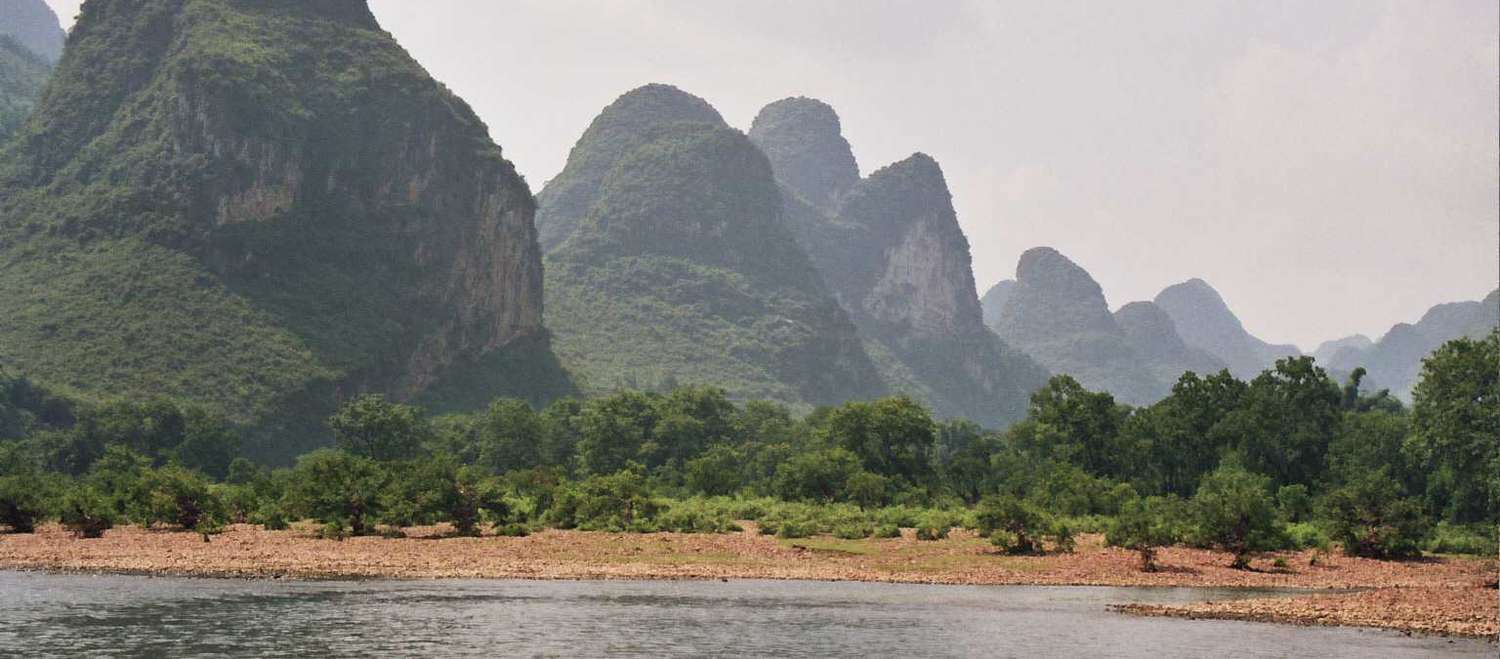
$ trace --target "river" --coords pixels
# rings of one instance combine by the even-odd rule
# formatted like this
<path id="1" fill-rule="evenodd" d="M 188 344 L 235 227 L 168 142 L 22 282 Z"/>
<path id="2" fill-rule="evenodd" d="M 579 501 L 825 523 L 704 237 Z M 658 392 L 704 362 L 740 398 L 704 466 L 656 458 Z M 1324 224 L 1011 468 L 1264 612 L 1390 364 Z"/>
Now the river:
<path id="1" fill-rule="evenodd" d="M 1133 601 L 1180 602 L 1267 594 L 1260 592 L 1192 588 L 976 587 L 777 581 L 599 582 L 483 580 L 407 581 L 328 581 L 230 580 L 0 572 L 0 656 L 275 656 L 298 657 L 418 656 L 863 657 L 1143 657 L 1153 659 L 1180 657 L 1402 657 L 1495 656 L 1496 647 L 1483 641 L 1410 636 L 1384 631 L 1133 617 L 1110 612 L 1106 605 Z"/>

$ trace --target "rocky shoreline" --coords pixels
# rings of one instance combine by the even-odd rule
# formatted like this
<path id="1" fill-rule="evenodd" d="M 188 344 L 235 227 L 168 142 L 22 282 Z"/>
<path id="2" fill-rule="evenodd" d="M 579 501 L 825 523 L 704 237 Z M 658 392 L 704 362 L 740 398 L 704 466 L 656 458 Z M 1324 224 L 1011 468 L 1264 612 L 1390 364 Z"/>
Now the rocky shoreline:
<path id="1" fill-rule="evenodd" d="M 428 579 L 463 578 L 580 579 L 779 579 L 983 585 L 1123 586 L 1317 589 L 1306 595 L 1171 605 L 1128 604 L 1115 608 L 1126 614 L 1386 628 L 1405 632 L 1493 638 L 1497 632 L 1497 591 L 1489 586 L 1498 568 L 1495 559 L 1437 558 L 1405 562 L 1388 562 L 1306 552 L 1286 552 L 1260 557 L 1249 571 L 1232 569 L 1229 554 L 1174 546 L 1158 553 L 1159 572 L 1141 573 L 1135 553 L 1106 547 L 1098 535 L 1081 535 L 1076 553 L 1035 557 L 998 555 L 985 540 L 961 531 L 942 541 L 920 542 L 910 536 L 891 539 L 841 540 L 826 537 L 792 540 L 757 535 L 753 523 L 745 523 L 746 532 L 729 534 L 619 534 L 548 530 L 526 537 L 456 538 L 439 527 L 405 529 L 405 538 L 364 537 L 338 541 L 320 539 L 308 528 L 269 532 L 251 525 L 235 525 L 205 543 L 199 535 L 168 530 L 113 529 L 97 540 L 77 540 L 58 525 L 45 525 L 33 534 L 0 534 L 0 569 L 232 578 L 352 579 L 365 578 Z"/>

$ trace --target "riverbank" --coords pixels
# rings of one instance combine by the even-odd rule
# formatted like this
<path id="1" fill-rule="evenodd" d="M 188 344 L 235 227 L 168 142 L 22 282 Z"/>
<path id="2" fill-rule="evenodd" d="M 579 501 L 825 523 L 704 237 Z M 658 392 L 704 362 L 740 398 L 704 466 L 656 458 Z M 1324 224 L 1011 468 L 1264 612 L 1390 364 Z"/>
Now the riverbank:
<path id="1" fill-rule="evenodd" d="M 407 538 L 362 537 L 339 541 L 317 539 L 308 528 L 271 532 L 252 525 L 235 525 L 206 543 L 196 534 L 129 527 L 111 530 L 98 540 L 78 540 L 54 523 L 33 534 L 0 535 L 0 569 L 74 571 L 214 577 L 273 578 L 763 579 L 791 579 L 985 585 L 1064 585 L 1351 589 L 1379 589 L 1372 592 L 1173 607 L 1127 608 L 1128 613 L 1247 619 L 1382 627 L 1417 632 L 1491 637 L 1496 633 L 1495 590 L 1483 587 L 1496 574 L 1495 560 L 1443 558 L 1406 562 L 1388 562 L 1303 552 L 1274 553 L 1255 560 L 1254 571 L 1233 570 L 1229 554 L 1179 547 L 1162 550 L 1158 556 L 1159 572 L 1140 572 L 1136 553 L 1104 547 L 1100 535 L 1081 535 L 1076 553 L 1036 557 L 999 556 L 985 540 L 961 531 L 942 541 L 920 542 L 911 538 L 850 540 L 827 538 L 785 540 L 756 534 L 749 522 L 743 534 L 618 534 L 547 530 L 528 537 L 448 538 L 441 528 L 407 528 Z M 1316 615 L 1272 614 L 1289 603 L 1302 603 Z M 1420 601 L 1420 614 L 1388 615 L 1381 608 L 1401 609 Z"/>

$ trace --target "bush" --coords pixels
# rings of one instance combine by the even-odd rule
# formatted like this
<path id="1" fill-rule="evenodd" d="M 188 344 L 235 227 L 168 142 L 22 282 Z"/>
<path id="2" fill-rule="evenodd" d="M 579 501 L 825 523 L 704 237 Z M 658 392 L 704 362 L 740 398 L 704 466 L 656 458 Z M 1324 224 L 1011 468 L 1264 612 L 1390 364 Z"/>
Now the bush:
<path id="1" fill-rule="evenodd" d="M 816 530 L 811 523 L 805 521 L 793 520 L 788 520 L 781 523 L 775 533 L 777 537 L 787 539 L 793 539 L 808 538 L 815 534 Z"/>
<path id="2" fill-rule="evenodd" d="M 1248 569 L 1250 553 L 1278 549 L 1285 543 L 1275 522 L 1276 511 L 1267 493 L 1270 479 L 1234 466 L 1225 466 L 1204 477 L 1192 501 L 1198 528 L 1199 541 L 1202 545 L 1217 547 L 1234 555 L 1233 568 Z"/>
<path id="3" fill-rule="evenodd" d="M 1142 570 L 1148 572 L 1156 571 L 1155 557 L 1157 548 L 1174 544 L 1182 539 L 1180 529 L 1173 515 L 1178 506 L 1174 498 L 1149 497 L 1126 502 L 1106 536 L 1107 545 L 1138 551 Z"/>
<path id="4" fill-rule="evenodd" d="M 1429 552 L 1448 554 L 1463 554 L 1490 557 L 1496 556 L 1497 550 L 1495 527 L 1481 524 L 1468 526 L 1440 522 L 1436 527 L 1426 547 Z"/>
<path id="5" fill-rule="evenodd" d="M 873 527 L 864 523 L 846 523 L 835 527 L 833 533 L 834 536 L 841 539 L 861 539 L 868 538 L 874 531 Z"/>
<path id="6" fill-rule="evenodd" d="M 168 522 L 188 531 L 196 530 L 203 518 L 223 518 L 223 506 L 204 477 L 177 466 L 170 466 L 159 469 L 146 471 L 140 482 L 141 500 L 136 502 L 136 511 L 133 516 L 144 526 L 148 527 L 157 522 Z"/>
<path id="7" fill-rule="evenodd" d="M 60 510 L 60 521 L 78 538 L 101 538 L 103 533 L 114 526 L 116 515 L 110 501 L 98 493 L 92 486 L 81 485 L 75 487 L 65 495 Z"/>
<path id="8" fill-rule="evenodd" d="M 901 528 L 893 524 L 882 524 L 875 527 L 873 533 L 873 537 L 882 539 L 897 538 L 901 538 Z"/>
<path id="9" fill-rule="evenodd" d="M 1402 558 L 1420 555 L 1420 542 L 1427 534 L 1430 524 L 1417 500 L 1400 497 L 1400 485 L 1387 475 L 1384 467 L 1373 472 L 1364 474 L 1347 484 L 1329 493 L 1324 500 L 1325 512 L 1331 536 L 1343 544 L 1345 552 L 1351 555 L 1375 558 Z"/>
<path id="10" fill-rule="evenodd" d="M 923 526 L 915 527 L 915 538 L 920 541 L 937 541 L 945 538 L 949 535 L 950 528 L 945 526 Z"/>
<path id="11" fill-rule="evenodd" d="M 342 530 L 345 524 L 352 535 L 363 535 L 371 530 L 372 521 L 382 513 L 382 493 L 388 478 L 387 472 L 380 464 L 369 458 L 356 456 L 340 450 L 324 449 L 307 454 L 298 459 L 287 494 L 298 510 L 326 525 L 338 524 Z"/>
<path id="12" fill-rule="evenodd" d="M 648 532 L 656 529 L 653 520 L 661 507 L 647 495 L 644 478 L 637 467 L 605 476 L 592 476 L 573 486 L 562 489 L 544 519 L 559 528 L 574 528 L 585 530 Z"/>
<path id="13" fill-rule="evenodd" d="M 46 491 L 40 478 L 30 473 L 0 477 L 0 524 L 8 525 L 13 533 L 33 533 L 37 520 L 46 516 Z"/>
<path id="14" fill-rule="evenodd" d="M 1004 531 L 1006 535 L 995 545 L 1008 553 L 1019 554 L 1042 554 L 1041 537 L 1051 525 L 1046 515 L 1028 503 L 1009 495 L 984 497 L 977 508 L 975 519 L 980 535 L 992 537 L 998 531 Z"/>
<path id="15" fill-rule="evenodd" d="M 495 530 L 496 536 L 507 537 L 526 537 L 530 534 L 530 530 L 524 525 L 516 523 L 510 523 L 496 526 Z"/>
<path id="16" fill-rule="evenodd" d="M 1327 551 L 1330 546 L 1330 540 L 1326 532 L 1318 526 L 1309 522 L 1300 522 L 1286 525 L 1285 533 L 1290 547 L 1298 550 L 1313 549 Z"/>

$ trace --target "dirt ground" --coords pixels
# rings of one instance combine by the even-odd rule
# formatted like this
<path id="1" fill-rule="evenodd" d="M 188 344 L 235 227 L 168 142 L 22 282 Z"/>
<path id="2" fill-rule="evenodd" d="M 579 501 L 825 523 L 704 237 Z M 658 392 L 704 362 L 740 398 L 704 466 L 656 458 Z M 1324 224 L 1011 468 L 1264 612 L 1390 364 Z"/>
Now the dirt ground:
<path id="1" fill-rule="evenodd" d="M 898 539 L 842 540 L 824 537 L 789 541 L 756 534 L 754 523 L 745 523 L 746 532 L 729 534 L 619 534 L 549 530 L 526 537 L 456 538 L 440 527 L 406 528 L 407 538 L 360 537 L 340 541 L 317 539 L 309 527 L 270 532 L 251 525 L 235 525 L 205 543 L 197 534 L 132 527 L 109 530 L 102 539 L 78 540 L 56 524 L 41 526 L 35 534 L 0 534 L 0 568 L 246 578 L 367 578 L 698 579 L 760 578 L 988 585 L 1073 585 L 1352 589 L 1374 590 L 1175 606 L 1131 606 L 1120 609 L 1132 614 L 1258 620 L 1299 624 L 1339 624 L 1480 637 L 1497 634 L 1496 560 L 1436 557 L 1417 561 L 1389 562 L 1307 552 L 1286 552 L 1258 557 L 1250 571 L 1232 569 L 1228 553 L 1177 547 L 1158 552 L 1158 572 L 1141 572 L 1136 553 L 1104 547 L 1101 535 L 1081 535 L 1076 553 L 1036 557 L 1000 556 L 985 540 L 961 531 L 942 541 L 918 542 L 910 534 Z"/>

